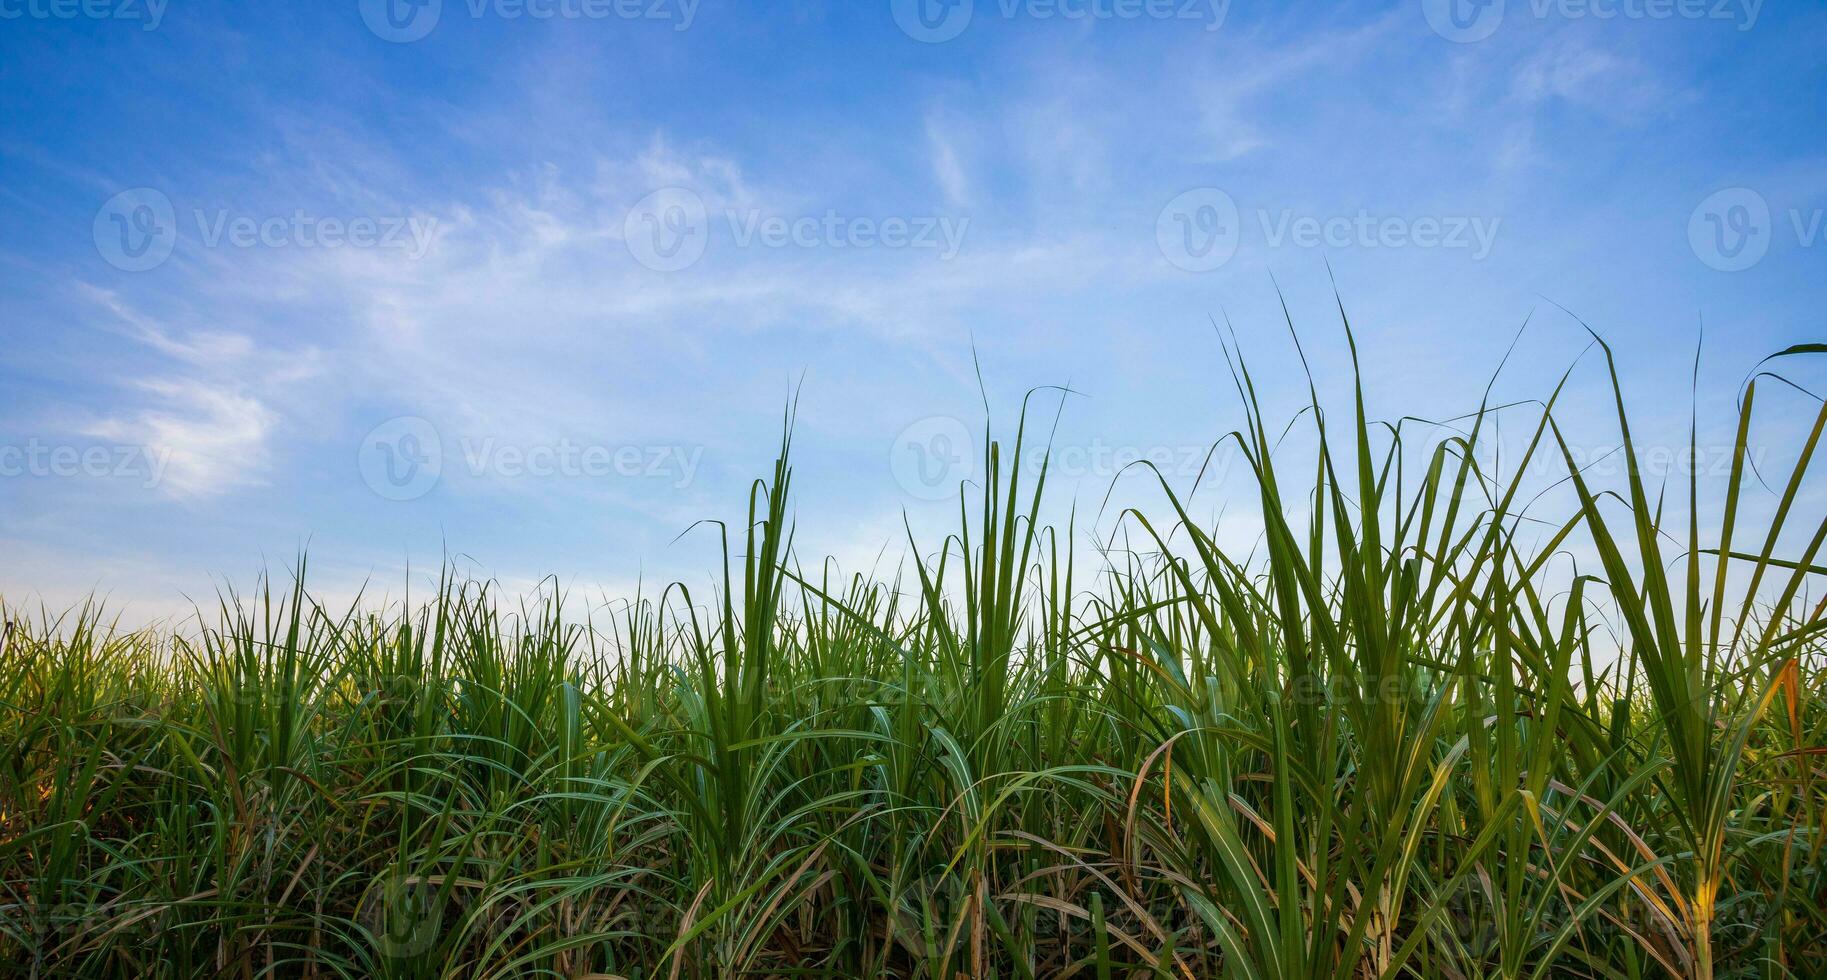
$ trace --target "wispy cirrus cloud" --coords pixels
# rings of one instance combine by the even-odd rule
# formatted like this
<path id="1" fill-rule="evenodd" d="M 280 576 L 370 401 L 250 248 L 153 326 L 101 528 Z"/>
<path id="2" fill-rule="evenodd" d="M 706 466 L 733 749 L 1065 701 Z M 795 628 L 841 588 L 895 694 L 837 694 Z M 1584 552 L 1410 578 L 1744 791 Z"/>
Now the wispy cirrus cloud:
<path id="1" fill-rule="evenodd" d="M 489 570 L 576 571 L 605 582 L 666 567 L 678 529 L 741 501 L 802 375 L 800 488 L 830 528 L 800 539 L 860 565 L 904 536 L 887 444 L 915 418 L 949 412 L 977 428 L 987 399 L 999 427 L 1028 386 L 1071 382 L 1067 420 L 1111 444 L 1196 441 L 1236 422 L 1209 318 L 1237 325 L 1266 398 L 1284 401 L 1306 391 L 1281 320 L 1279 284 L 1303 330 L 1332 329 L 1331 271 L 1362 330 L 1371 396 L 1451 402 L 1483 353 L 1546 292 L 1655 351 L 1669 324 L 1709 300 L 1730 309 L 1736 334 L 1764 338 L 1808 324 L 1806 309 L 1764 315 L 1797 291 L 1754 287 L 1803 253 L 1793 232 L 1760 268 L 1732 279 L 1698 266 L 1681 231 L 1695 202 L 1725 183 L 1756 184 L 1780 219 L 1818 207 L 1819 154 L 1788 148 L 1819 111 L 1769 98 L 1768 81 L 1707 71 L 1708 58 L 1764 51 L 1799 88 L 1819 73 L 1806 24 L 1724 33 L 1698 25 L 1512 17 L 1486 42 L 1460 45 L 1435 35 L 1414 3 L 1376 9 L 1236 6 L 1215 31 L 1165 23 L 1000 21 L 979 9 L 972 32 L 945 46 L 913 43 L 879 10 L 793 23 L 798 49 L 764 52 L 753 39 L 788 27 L 775 11 L 729 4 L 678 35 L 451 21 L 421 45 L 377 45 L 356 17 L 299 12 L 316 32 L 261 33 L 269 18 L 233 26 L 202 10 L 145 44 L 116 50 L 123 71 L 81 77 L 20 47 L 23 69 L 0 105 L 62 105 L 39 116 L 18 112 L 0 151 L 0 271 L 14 340 L 0 354 L 5 418 L 22 438 L 48 430 L 169 448 L 169 475 L 149 494 L 121 480 L 85 495 L 50 481 L 17 481 L 14 536 L 59 543 L 90 519 L 125 550 L 162 538 L 198 568 L 240 567 L 254 537 L 282 556 L 315 531 L 318 553 L 436 560 L 445 547 L 473 551 Z M 451 476 L 411 504 L 377 499 L 352 459 L 366 432 L 401 416 L 423 417 L 445 436 L 450 473 L 467 438 L 512 448 L 583 442 L 703 449 L 693 485 Z M 959 252 L 734 243 L 730 215 L 968 218 Z M 425 249 L 233 247 L 198 240 L 225 217 L 286 218 L 301 208 L 311 218 L 412 217 L 436 224 Z M 140 184 L 171 195 L 184 235 L 163 267 L 131 275 L 100 260 L 89 232 L 100 201 Z M 1283 221 L 1413 223 L 1460 217 L 1503 226 L 1486 259 L 1442 249 L 1267 241 Z M 688 189 L 717 227 L 700 261 L 672 273 L 642 267 L 628 241 L 630 208 L 664 186 Z M 1237 202 L 1242 242 L 1222 268 L 1200 273 L 1170 265 L 1157 236 L 1167 205 L 1189 189 L 1220 189 Z M 1782 127 L 1731 127 L 1731 112 L 1750 104 L 1784 115 Z M 1316 372 L 1343 370 L 1340 344 L 1308 346 Z M 102 141 L 66 122 L 96 111 L 120 140 Z M 1646 122 L 1687 148 L 1677 155 L 1644 139 Z M 233 519 L 234 532 L 202 526 L 201 513 Z M 1637 210 L 1614 206 L 1622 173 Z"/>
<path id="2" fill-rule="evenodd" d="M 121 415 L 107 416 L 86 426 L 83 434 L 119 443 L 146 447 L 163 465 L 154 485 L 174 497 L 211 497 L 242 488 L 263 485 L 271 454 L 270 440 L 277 417 L 255 397 L 208 382 L 186 379 L 138 382 L 134 387 L 152 403 Z"/>
<path id="3" fill-rule="evenodd" d="M 173 498 L 204 498 L 264 485 L 273 459 L 272 441 L 283 419 L 260 391 L 282 395 L 295 384 L 316 377 L 323 368 L 323 354 L 313 346 L 285 352 L 270 350 L 246 334 L 223 330 L 173 328 L 129 305 L 115 292 L 81 284 L 78 291 L 111 317 L 100 328 L 119 332 L 155 356 L 140 374 L 114 379 L 120 395 L 109 409 L 90 408 L 75 429 L 84 436 L 143 448 L 159 465 L 152 487 Z"/>

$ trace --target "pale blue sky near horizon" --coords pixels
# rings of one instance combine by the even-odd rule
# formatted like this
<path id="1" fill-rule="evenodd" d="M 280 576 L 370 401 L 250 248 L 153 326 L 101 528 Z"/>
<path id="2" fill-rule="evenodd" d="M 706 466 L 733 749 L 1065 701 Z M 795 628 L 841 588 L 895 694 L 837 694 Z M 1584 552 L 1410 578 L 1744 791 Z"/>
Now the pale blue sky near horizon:
<path id="1" fill-rule="evenodd" d="M 1712 0 L 1510 0 L 1329 4 L 1188 0 L 977 0 L 747 4 L 701 0 L 378 0 L 251 6 L 156 0 L 0 0 L 0 597 L 56 608 L 98 592 L 129 620 L 172 615 L 309 550 L 315 583 L 331 594 L 398 591 L 446 558 L 519 589 L 550 575 L 594 595 L 708 573 L 715 539 L 679 533 L 700 518 L 740 518 L 750 480 L 765 474 L 796 389 L 795 477 L 802 557 L 837 556 L 852 571 L 901 548 L 903 516 L 924 534 L 949 526 L 985 420 L 1010 433 L 1026 389 L 1071 385 L 1059 426 L 1055 510 L 1089 527 L 1124 461 L 1147 456 L 1189 484 L 1201 451 L 1243 420 L 1213 322 L 1233 329 L 1275 421 L 1299 411 L 1308 389 L 1279 304 L 1284 296 L 1325 399 L 1348 395 L 1350 372 L 1332 282 L 1353 322 L 1373 415 L 1440 419 L 1472 410 L 1524 319 L 1533 318 L 1495 391 L 1498 401 L 1543 397 L 1588 344 L 1574 313 L 1611 341 L 1645 443 L 1685 444 L 1694 344 L 1707 338 L 1697 395 L 1703 445 L 1729 442 L 1739 384 L 1764 354 L 1821 337 L 1827 286 L 1827 10 L 1818 4 Z M 1598 454 L 1612 437 L 1603 369 L 1588 354 L 1565 397 L 1576 441 Z M 1772 426 L 1813 415 L 1804 397 L 1772 395 Z M 1199 498 L 1202 517 L 1234 507 L 1218 482 Z M 1116 499 L 1151 500 L 1130 469 Z"/>

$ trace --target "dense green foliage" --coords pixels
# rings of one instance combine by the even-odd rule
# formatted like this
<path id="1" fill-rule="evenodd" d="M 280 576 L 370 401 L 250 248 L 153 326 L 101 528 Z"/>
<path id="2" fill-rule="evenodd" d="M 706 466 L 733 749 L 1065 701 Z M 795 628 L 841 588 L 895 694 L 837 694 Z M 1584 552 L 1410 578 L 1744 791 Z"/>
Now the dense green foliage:
<path id="1" fill-rule="evenodd" d="M 1430 442 L 1356 412 L 1341 426 L 1303 412 L 1318 453 L 1289 464 L 1239 368 L 1250 425 L 1226 440 L 1248 465 L 1264 532 L 1250 555 L 1221 551 L 1163 479 L 1159 513 L 1125 512 L 1091 576 L 1065 532 L 1036 526 L 1043 486 L 1021 437 L 985 452 L 986 474 L 945 542 L 919 542 L 905 577 L 881 584 L 802 566 L 792 547 L 787 446 L 728 537 L 722 587 L 707 597 L 677 585 L 589 626 L 568 621 L 550 596 L 505 614 L 486 586 L 449 580 L 428 600 L 382 613 L 323 609 L 302 585 L 223 601 L 208 630 L 117 633 L 91 609 L 9 627 L 0 682 L 0 968 L 31 976 L 668 977 L 1484 977 L 1827 976 L 1822 607 L 1809 595 L 1827 522 L 1797 506 L 1827 407 L 1792 452 L 1793 472 L 1750 474 L 1745 450 L 1758 383 L 1747 386 L 1723 512 L 1664 514 L 1663 489 L 1639 472 L 1628 427 L 1615 488 L 1579 473 L 1546 401 L 1515 474 L 1558 466 L 1568 513 L 1533 515 L 1524 482 L 1480 462 L 1489 410 Z M 1755 528 L 1743 526 L 1739 490 L 1769 488 Z"/>

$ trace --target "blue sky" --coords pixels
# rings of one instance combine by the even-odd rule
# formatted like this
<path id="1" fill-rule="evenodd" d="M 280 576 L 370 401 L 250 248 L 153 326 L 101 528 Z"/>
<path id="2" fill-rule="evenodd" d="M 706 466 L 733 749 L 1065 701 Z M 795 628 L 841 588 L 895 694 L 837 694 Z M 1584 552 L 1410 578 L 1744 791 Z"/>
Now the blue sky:
<path id="1" fill-rule="evenodd" d="M 1646 441 L 1684 442 L 1690 360 L 1703 323 L 1702 444 L 1728 439 L 1736 387 L 1761 355 L 1819 335 L 1827 281 L 1826 12 L 1817 4 L 1655 0 L 1320 5 L 1216 0 L 964 0 L 923 10 L 902 3 L 466 0 L 227 5 L 147 0 L 0 0 L 0 596 L 58 606 L 98 590 L 128 619 L 169 615 L 307 549 L 326 592 L 390 591 L 449 556 L 516 589 L 550 574 L 593 596 L 706 571 L 715 552 L 709 535 L 674 538 L 697 518 L 739 516 L 749 479 L 765 473 L 791 392 L 801 385 L 796 442 L 800 549 L 864 567 L 903 530 L 942 527 L 956 509 L 931 488 L 967 475 L 985 414 L 1007 430 L 1028 387 L 1067 384 L 1057 513 L 1076 503 L 1087 526 L 1125 459 L 1147 456 L 1190 484 L 1185 462 L 1242 420 L 1212 323 L 1230 322 L 1278 419 L 1307 396 L 1278 300 L 1278 284 L 1328 399 L 1348 389 L 1332 276 L 1359 336 L 1373 413 L 1442 418 L 1470 410 L 1525 317 L 1534 317 L 1498 387 L 1502 400 L 1543 396 L 1586 344 L 1570 309 L 1612 340 Z M 1602 379 L 1589 359 L 1578 369 L 1569 414 L 1604 409 Z M 1221 480 L 1200 495 L 1202 515 L 1232 514 Z M 1125 475 L 1116 500 L 1150 499 Z M 1608 431 L 1574 434 L 1600 453 Z"/>

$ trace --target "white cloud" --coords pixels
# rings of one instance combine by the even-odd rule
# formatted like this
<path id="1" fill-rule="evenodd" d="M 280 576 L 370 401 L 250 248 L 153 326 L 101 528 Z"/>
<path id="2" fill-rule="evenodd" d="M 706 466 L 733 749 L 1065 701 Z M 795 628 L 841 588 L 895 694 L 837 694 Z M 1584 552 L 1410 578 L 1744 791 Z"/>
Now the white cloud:
<path id="1" fill-rule="evenodd" d="M 155 463 L 157 489 L 176 498 L 208 497 L 263 483 L 273 460 L 269 444 L 282 416 L 269 401 L 248 392 L 252 385 L 281 398 L 295 383 L 318 376 L 324 368 L 324 355 L 315 346 L 291 351 L 268 350 L 247 335 L 218 329 L 176 329 L 132 307 L 111 291 L 79 283 L 81 293 L 114 316 L 128 337 L 183 369 L 183 373 L 168 374 L 170 363 L 140 373 L 156 376 L 125 378 L 124 389 L 142 396 L 77 426 L 83 435 L 144 448 Z"/>
<path id="2" fill-rule="evenodd" d="M 1646 118 L 1671 112 L 1688 99 L 1685 92 L 1654 75 L 1644 63 L 1609 49 L 1596 48 L 1580 40 L 1569 39 L 1547 42 L 1519 65 L 1512 80 L 1511 97 L 1529 106 L 1555 99 L 1570 102 L 1622 122 L 1640 122 Z"/>
<path id="3" fill-rule="evenodd" d="M 955 139 L 948 126 L 935 116 L 929 115 L 926 121 L 926 131 L 934 174 L 947 201 L 953 208 L 968 204 L 971 197 L 969 184 Z"/>
<path id="4" fill-rule="evenodd" d="M 1208 162 L 1225 163 L 1271 146 L 1274 140 L 1245 111 L 1256 98 L 1299 84 L 1303 78 L 1325 71 L 1338 71 L 1360 61 L 1399 26 L 1401 20 L 1390 14 L 1361 26 L 1309 34 L 1278 47 L 1262 44 L 1227 49 L 1227 57 L 1194 62 L 1188 91 L 1193 104 L 1190 111 L 1197 117 L 1198 153 Z"/>
<path id="5" fill-rule="evenodd" d="M 156 486 L 174 497 L 212 496 L 242 487 L 261 485 L 270 462 L 268 441 L 277 417 L 257 399 L 240 392 L 217 388 L 211 383 L 193 380 L 145 381 L 136 385 L 157 400 L 157 405 L 125 415 L 102 419 L 87 427 L 84 434 L 129 445 L 144 446 L 163 465 Z"/>

